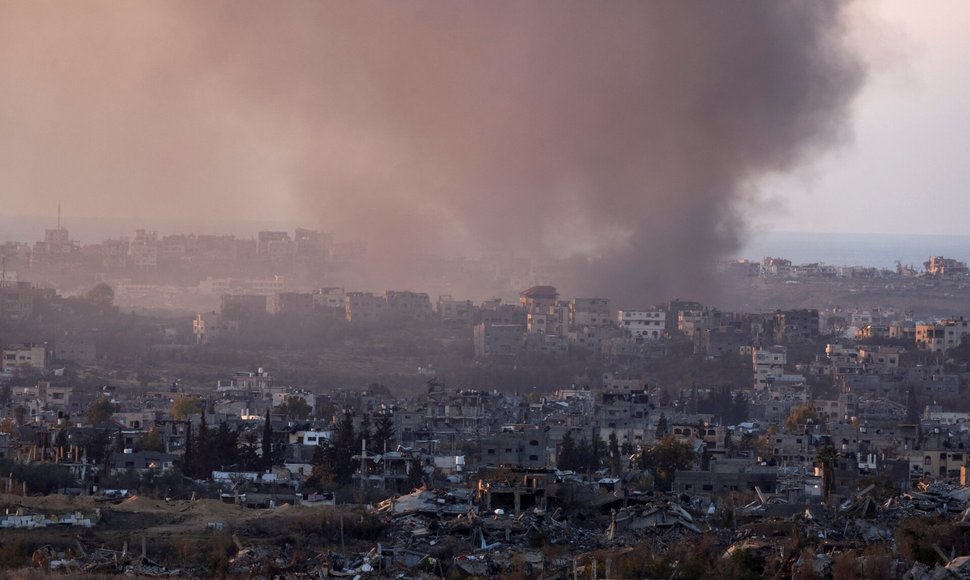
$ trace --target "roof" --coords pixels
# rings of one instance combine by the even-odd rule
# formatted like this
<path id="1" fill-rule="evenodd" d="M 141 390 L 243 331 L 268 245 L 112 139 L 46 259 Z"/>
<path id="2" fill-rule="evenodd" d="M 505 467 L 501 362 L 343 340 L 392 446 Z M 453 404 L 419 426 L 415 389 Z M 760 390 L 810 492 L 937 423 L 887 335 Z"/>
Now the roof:
<path id="1" fill-rule="evenodd" d="M 555 298 L 559 295 L 555 287 L 547 285 L 540 285 L 531 287 L 521 292 L 520 296 L 529 298 L 546 297 L 550 297 Z"/>

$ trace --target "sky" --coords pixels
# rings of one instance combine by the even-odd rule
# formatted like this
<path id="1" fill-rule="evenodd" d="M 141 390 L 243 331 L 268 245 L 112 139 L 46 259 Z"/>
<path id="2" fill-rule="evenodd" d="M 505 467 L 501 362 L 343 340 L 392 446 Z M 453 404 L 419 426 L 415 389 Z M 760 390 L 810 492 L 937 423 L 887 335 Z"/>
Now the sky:
<path id="1" fill-rule="evenodd" d="M 812 164 L 783 177 L 768 178 L 759 186 L 769 210 L 754 221 L 758 229 L 799 232 L 838 232 L 967 235 L 970 212 L 970 167 L 965 154 L 970 150 L 970 23 L 970 2 L 959 0 L 935 0 L 924 4 L 903 0 L 869 0 L 854 7 L 855 35 L 870 66 L 868 79 L 851 110 L 852 139 Z"/>
<path id="2" fill-rule="evenodd" d="M 961 155 L 970 145 L 970 36 L 970 3 L 960 0 L 938 0 L 920 4 L 905 0 L 865 0 L 852 6 L 852 37 L 869 65 L 867 80 L 851 109 L 851 138 L 818 160 L 779 176 L 766 177 L 757 184 L 762 200 L 746 210 L 754 227 L 767 230 L 792 231 L 965 234 L 964 220 L 970 215 L 970 197 L 964 189 L 970 181 L 970 166 Z M 182 170 L 200 217 L 229 219 L 299 221 L 301 206 L 273 173 L 283 165 L 288 152 L 261 148 L 257 127 L 244 132 L 231 151 L 201 159 Z M 123 62 L 120 70 L 107 69 L 99 82 L 109 82 L 114 73 L 138 77 L 130 83 L 152 82 L 140 66 L 149 66 L 153 53 L 174 50 L 187 39 L 174 20 L 159 9 L 144 16 L 155 21 L 153 26 L 131 27 L 126 31 L 110 26 L 113 17 L 107 5 L 101 18 L 112 32 L 95 40 L 82 29 L 93 21 L 68 22 L 60 2 L 1 0 L 0 12 L 35 13 L 21 22 L 56 21 L 69 43 L 89 55 L 60 55 L 58 62 L 36 63 L 56 73 L 87 57 L 102 58 L 108 42 L 141 42 L 138 58 Z M 44 187 L 43 180 L 0 178 L 0 213 L 4 216 L 53 216 L 57 202 L 63 203 L 65 215 L 125 217 L 184 217 L 181 203 L 136 204 L 119 195 L 109 200 L 78 199 L 54 187 Z M 248 198 L 244 204 L 206 188 L 206 178 L 230 182 L 222 191 L 246 191 L 254 188 L 232 183 L 231 164 L 241 158 L 268 168 L 264 171 L 247 173 L 246 180 L 261 180 L 260 187 L 275 191 L 276 203 L 264 208 Z M 52 86 L 48 80 L 20 72 L 0 82 L 36 84 L 40 89 L 28 98 L 45 100 L 55 107 L 71 106 L 56 94 L 70 90 L 73 81 L 68 74 Z M 130 123 L 129 112 L 94 109 L 88 112 L 90 129 L 103 122 Z M 15 149 L 44 148 L 42 134 L 12 134 Z M 210 125 L 197 128 L 202 132 L 219 133 L 242 119 L 210 119 Z M 29 61 L 28 46 L 12 47 L 2 45 L 9 56 Z M 96 142 L 86 157 L 66 163 L 81 163 L 99 153 Z M 76 181 L 94 179 L 79 166 Z M 15 102 L 0 115 L 19 115 Z M 196 94 L 196 107 L 205 107 L 204 96 Z M 42 4 L 44 10 L 27 10 L 30 4 Z M 126 176 L 115 178 L 127 186 Z M 164 108 L 152 103 L 158 113 Z"/>

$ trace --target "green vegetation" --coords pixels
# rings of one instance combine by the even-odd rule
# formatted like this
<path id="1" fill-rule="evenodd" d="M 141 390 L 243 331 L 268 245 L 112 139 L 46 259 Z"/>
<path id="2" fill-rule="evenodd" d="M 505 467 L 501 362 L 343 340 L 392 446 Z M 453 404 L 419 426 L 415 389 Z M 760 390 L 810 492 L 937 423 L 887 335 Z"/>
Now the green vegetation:
<path id="1" fill-rule="evenodd" d="M 655 486 L 662 491 L 670 491 L 677 470 L 685 470 L 690 468 L 695 458 L 695 454 L 688 444 L 682 443 L 672 436 L 666 436 L 651 447 L 642 452 L 640 458 L 640 469 L 648 469 L 653 473 L 655 480 Z"/>
<path id="2" fill-rule="evenodd" d="M 104 424 L 110 421 L 111 417 L 117 410 L 117 405 L 113 404 L 109 398 L 105 397 L 100 397 L 89 406 L 85 414 L 85 423 L 96 426 Z"/>

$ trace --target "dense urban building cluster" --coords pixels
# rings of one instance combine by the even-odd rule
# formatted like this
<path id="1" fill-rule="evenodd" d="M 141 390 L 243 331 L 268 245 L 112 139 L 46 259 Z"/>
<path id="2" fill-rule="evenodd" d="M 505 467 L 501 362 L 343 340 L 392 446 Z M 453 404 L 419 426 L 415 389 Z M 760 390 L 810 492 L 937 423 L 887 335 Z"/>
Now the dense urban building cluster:
<path id="1" fill-rule="evenodd" d="M 552 284 L 521 289 L 517 301 L 387 290 L 383 294 L 333 286 L 291 290 L 271 283 L 218 283 L 209 279 L 219 307 L 192 315 L 122 312 L 106 276 L 85 291 L 62 294 L 59 289 L 11 276 L 0 283 L 0 492 L 70 498 L 91 513 L 71 510 L 71 529 L 80 527 L 106 551 L 112 533 L 131 533 L 118 514 L 155 497 L 154 518 L 173 526 L 166 508 L 204 511 L 206 542 L 217 542 L 227 525 L 236 536 L 224 545 L 210 547 L 219 559 L 204 561 L 161 554 L 113 561 L 56 542 L 37 553 L 29 530 L 63 521 L 37 497 L 30 517 L 0 517 L 0 525 L 23 534 L 22 545 L 3 558 L 38 557 L 91 571 L 117 572 L 120 560 L 139 573 L 239 574 L 258 564 L 281 562 L 314 573 L 465 577 L 540 573 L 621 578 L 672 574 L 680 563 L 716 568 L 724 576 L 814 574 L 827 578 L 846 566 L 869 576 L 874 568 L 924 577 L 968 553 L 958 530 L 968 518 L 970 320 L 953 315 L 920 318 L 900 304 L 732 311 L 680 298 L 662 304 L 615 304 L 609 297 L 563 297 Z M 301 560 L 281 546 L 289 541 L 314 549 L 283 530 L 257 532 L 285 506 L 354 519 L 353 548 Z M 98 245 L 103 265 L 150 267 L 161 259 L 193 260 L 205 254 L 203 237 L 166 237 L 140 231 L 133 239 Z M 298 231 L 295 237 L 261 232 L 251 254 L 272 261 L 319 255 L 332 239 Z M 744 265 L 744 277 L 806 281 L 816 276 L 841 278 L 843 271 L 794 266 L 776 257 Z M 65 267 L 84 252 L 59 228 L 22 253 L 31 264 L 60 259 Z M 966 268 L 954 259 L 930 258 L 924 272 L 913 276 L 927 284 L 959 284 L 968 280 Z M 779 548 L 762 537 L 773 525 L 815 538 Z M 921 517 L 939 528 L 932 541 L 903 535 Z"/>

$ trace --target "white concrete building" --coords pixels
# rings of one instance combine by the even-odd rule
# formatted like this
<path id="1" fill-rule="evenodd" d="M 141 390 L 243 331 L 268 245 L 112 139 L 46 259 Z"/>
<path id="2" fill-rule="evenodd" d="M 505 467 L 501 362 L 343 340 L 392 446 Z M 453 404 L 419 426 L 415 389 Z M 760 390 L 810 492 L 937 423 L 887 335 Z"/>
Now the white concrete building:
<path id="1" fill-rule="evenodd" d="M 752 355 L 753 373 L 754 377 L 753 386 L 755 390 L 766 389 L 777 380 L 782 378 L 785 374 L 784 369 L 787 362 L 787 349 L 782 346 L 773 346 L 766 348 L 752 348 Z"/>
<path id="2" fill-rule="evenodd" d="M 618 326 L 631 334 L 634 338 L 642 338 L 654 340 L 662 337 L 666 326 L 666 312 L 660 311 L 640 311 L 618 310 L 617 320 Z"/>

